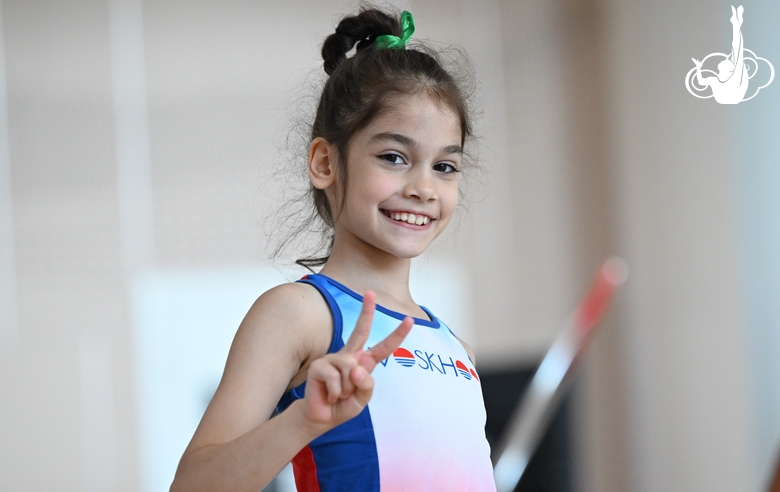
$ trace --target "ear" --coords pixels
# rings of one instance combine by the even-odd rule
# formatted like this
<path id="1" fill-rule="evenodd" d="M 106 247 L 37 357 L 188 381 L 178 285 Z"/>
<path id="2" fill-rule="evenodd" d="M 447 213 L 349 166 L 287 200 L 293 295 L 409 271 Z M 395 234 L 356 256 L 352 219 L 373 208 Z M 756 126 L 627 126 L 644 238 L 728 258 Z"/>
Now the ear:
<path id="1" fill-rule="evenodd" d="M 322 137 L 317 137 L 311 143 L 309 152 L 308 167 L 309 177 L 313 186 L 318 189 L 325 189 L 330 187 L 336 182 L 337 170 L 337 155 L 333 146 Z"/>

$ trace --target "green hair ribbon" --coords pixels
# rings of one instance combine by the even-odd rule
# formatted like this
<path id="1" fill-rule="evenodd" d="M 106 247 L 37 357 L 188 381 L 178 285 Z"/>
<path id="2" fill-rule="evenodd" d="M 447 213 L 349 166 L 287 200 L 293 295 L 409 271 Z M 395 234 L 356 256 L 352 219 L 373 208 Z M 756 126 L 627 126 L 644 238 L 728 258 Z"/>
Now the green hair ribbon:
<path id="1" fill-rule="evenodd" d="M 414 20 L 411 13 L 407 11 L 403 11 L 401 15 L 401 25 L 402 29 L 400 37 L 392 35 L 386 35 L 378 36 L 375 40 L 375 45 L 377 49 L 387 48 L 396 49 L 404 49 L 406 44 L 410 39 L 415 29 Z"/>

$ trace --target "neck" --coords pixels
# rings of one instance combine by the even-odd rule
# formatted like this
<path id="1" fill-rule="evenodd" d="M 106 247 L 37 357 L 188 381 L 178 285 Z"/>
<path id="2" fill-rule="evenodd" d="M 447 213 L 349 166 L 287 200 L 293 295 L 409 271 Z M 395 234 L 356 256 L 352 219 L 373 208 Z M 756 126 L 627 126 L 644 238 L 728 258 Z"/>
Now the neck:
<path id="1" fill-rule="evenodd" d="M 411 259 L 398 257 L 376 248 L 354 237 L 346 237 L 337 233 L 329 259 L 322 269 L 320 273 L 339 281 L 362 296 L 368 288 L 376 292 L 378 304 L 383 304 L 382 300 L 391 300 L 395 303 L 413 303 L 409 288 L 409 278 Z"/>

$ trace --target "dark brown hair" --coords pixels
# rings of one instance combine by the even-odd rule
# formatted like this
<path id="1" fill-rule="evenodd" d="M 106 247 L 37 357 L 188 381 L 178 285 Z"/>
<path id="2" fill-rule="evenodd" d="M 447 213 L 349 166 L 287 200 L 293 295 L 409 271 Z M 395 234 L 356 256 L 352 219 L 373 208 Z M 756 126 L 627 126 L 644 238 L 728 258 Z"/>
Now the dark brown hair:
<path id="1" fill-rule="evenodd" d="M 472 135 L 471 119 L 467 102 L 470 98 L 474 80 L 468 62 L 462 63 L 456 77 L 452 69 L 446 70 L 437 51 L 421 43 L 414 42 L 405 49 L 376 48 L 374 42 L 378 36 L 387 35 L 401 36 L 399 17 L 371 7 L 363 7 L 357 15 L 342 18 L 334 33 L 324 41 L 321 53 L 328 78 L 321 92 L 308 143 L 321 136 L 336 148 L 338 156 L 338 203 L 343 204 L 347 186 L 346 155 L 352 138 L 375 118 L 391 109 L 400 96 L 423 93 L 455 112 L 460 120 L 462 147 Z M 317 232 L 325 235 L 323 242 L 327 251 L 324 256 L 299 259 L 294 263 L 309 268 L 322 265 L 328 260 L 333 243 L 333 226 L 341 211 L 340 207 L 334 211 L 324 192 L 310 184 L 307 194 L 315 207 L 310 219 L 319 219 L 322 223 Z M 304 224 L 292 233 L 296 235 L 309 228 Z M 281 243 L 272 255 L 276 256 L 286 245 Z M 459 58 L 465 59 L 465 55 L 458 51 Z M 355 48 L 355 55 L 348 55 Z"/>

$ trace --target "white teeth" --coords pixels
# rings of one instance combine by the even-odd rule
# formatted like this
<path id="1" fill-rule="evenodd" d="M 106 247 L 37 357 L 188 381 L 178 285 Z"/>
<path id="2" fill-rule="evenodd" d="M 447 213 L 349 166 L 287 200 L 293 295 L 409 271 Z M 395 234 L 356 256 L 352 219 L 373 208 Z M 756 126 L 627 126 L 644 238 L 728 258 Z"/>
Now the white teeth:
<path id="1" fill-rule="evenodd" d="M 421 215 L 417 216 L 415 214 L 405 213 L 391 213 L 390 215 L 392 219 L 399 221 L 403 221 L 412 224 L 419 225 L 423 225 L 427 224 L 431 220 L 426 216 Z"/>

